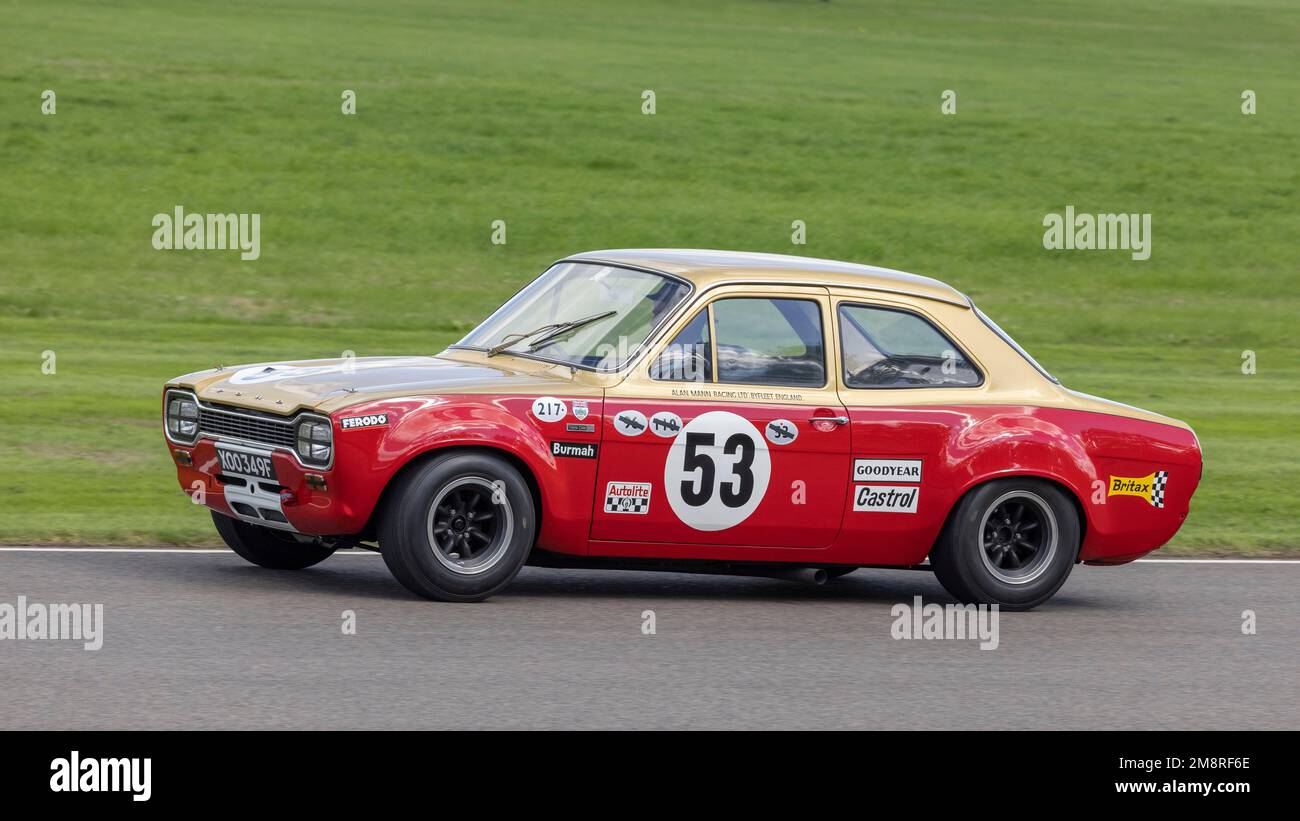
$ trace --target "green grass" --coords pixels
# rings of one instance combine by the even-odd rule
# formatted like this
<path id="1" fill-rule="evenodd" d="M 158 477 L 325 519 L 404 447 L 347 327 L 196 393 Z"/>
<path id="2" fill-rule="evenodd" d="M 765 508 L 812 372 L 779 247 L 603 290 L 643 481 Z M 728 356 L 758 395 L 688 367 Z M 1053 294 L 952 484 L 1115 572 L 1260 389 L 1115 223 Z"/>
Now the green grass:
<path id="1" fill-rule="evenodd" d="M 158 427 L 159 387 L 170 376 L 210 365 L 302 356 L 432 352 L 459 336 L 550 261 L 574 251 L 623 246 L 696 246 L 794 253 L 875 263 L 940 277 L 967 291 L 1069 386 L 1190 420 L 1208 459 L 1191 518 L 1174 543 L 1182 551 L 1293 553 L 1300 470 L 1300 344 L 1296 222 L 1300 148 L 1300 8 L 1288 1 L 1096 0 L 1068 4 L 734 0 L 711 2 L 338 2 L 74 3 L 6 4 L 0 44 L 0 542 L 210 543 L 215 538 L 205 514 L 180 495 Z M 1072 203 L 1080 211 L 1153 213 L 1153 257 L 1140 263 L 1122 252 L 1047 252 L 1041 245 L 1043 215 Z M 260 212 L 263 256 L 244 263 L 233 253 L 153 251 L 151 216 L 180 204 L 194 212 Z M 339 114 L 342 89 L 357 90 L 358 116 Z M 808 223 L 807 246 L 790 246 L 793 219 Z M 489 243 L 494 219 L 508 221 L 508 245 Z M 940 115 L 942 90 L 958 92 L 958 114 Z M 57 91 L 57 115 L 41 116 L 40 93 Z M 1258 115 L 1241 115 L 1240 93 L 1257 92 Z M 642 90 L 657 92 L 657 115 L 640 114 Z M 1244 349 L 1257 351 L 1258 374 L 1240 373 Z M 41 374 L 44 350 L 57 352 L 57 374 Z"/>

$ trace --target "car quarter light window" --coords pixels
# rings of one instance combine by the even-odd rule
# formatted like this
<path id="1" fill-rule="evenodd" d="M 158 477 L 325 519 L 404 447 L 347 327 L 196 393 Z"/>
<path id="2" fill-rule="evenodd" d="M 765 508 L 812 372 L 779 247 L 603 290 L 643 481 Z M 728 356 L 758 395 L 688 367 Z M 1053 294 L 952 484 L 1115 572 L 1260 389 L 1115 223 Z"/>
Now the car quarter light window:
<path id="1" fill-rule="evenodd" d="M 650 376 L 654 379 L 672 381 L 711 382 L 713 378 L 712 357 L 709 333 L 708 309 L 701 309 L 663 350 L 651 365 Z"/>
<path id="2" fill-rule="evenodd" d="M 852 388 L 974 387 L 982 383 L 982 375 L 959 347 L 925 318 L 907 311 L 853 304 L 841 304 L 839 310 L 841 346 L 845 385 Z"/>
<path id="3" fill-rule="evenodd" d="M 711 305 L 714 327 L 717 381 L 721 383 L 818 387 L 826 383 L 821 306 L 813 300 L 746 297 L 720 298 Z"/>

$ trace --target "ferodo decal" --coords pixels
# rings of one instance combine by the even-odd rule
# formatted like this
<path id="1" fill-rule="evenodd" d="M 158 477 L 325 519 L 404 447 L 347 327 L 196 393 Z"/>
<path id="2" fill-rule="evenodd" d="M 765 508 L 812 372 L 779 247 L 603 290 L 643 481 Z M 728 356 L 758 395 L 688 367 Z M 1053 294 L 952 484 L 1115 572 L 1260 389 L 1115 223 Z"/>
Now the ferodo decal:
<path id="1" fill-rule="evenodd" d="M 860 458 L 853 461 L 852 479 L 856 482 L 885 481 L 920 483 L 922 478 L 922 459 L 884 459 Z"/>
<path id="2" fill-rule="evenodd" d="M 597 458 L 597 444 L 589 442 L 574 442 L 552 441 L 551 450 L 553 456 L 559 457 L 593 459 Z"/>
<path id="3" fill-rule="evenodd" d="M 604 507 L 605 513 L 645 515 L 649 512 L 652 485 L 648 483 L 622 482 L 609 482 L 606 489 Z"/>
<path id="4" fill-rule="evenodd" d="M 798 434 L 798 429 L 794 423 L 786 419 L 775 419 L 767 424 L 765 431 L 766 439 L 776 445 L 786 445 L 794 442 Z"/>
<path id="5" fill-rule="evenodd" d="M 680 431 L 683 424 L 681 419 L 677 414 L 666 411 L 661 411 L 653 414 L 649 419 L 651 429 L 654 434 L 661 437 L 675 437 Z"/>
<path id="6" fill-rule="evenodd" d="M 569 411 L 564 401 L 554 397 L 544 396 L 534 400 L 531 409 L 532 414 L 539 420 L 545 422 L 555 422 L 565 417 Z"/>
<path id="7" fill-rule="evenodd" d="M 340 427 L 345 430 L 366 427 L 386 425 L 390 422 L 387 413 L 376 414 L 348 417 L 344 417 L 340 419 Z"/>
<path id="8" fill-rule="evenodd" d="M 647 429 L 648 425 L 645 415 L 639 411 L 633 410 L 624 410 L 615 414 L 613 420 L 615 429 L 620 433 L 627 436 L 639 436 Z"/>
<path id="9" fill-rule="evenodd" d="M 724 411 L 706 412 L 685 424 L 669 448 L 664 473 L 665 491 L 671 508 L 681 522 L 697 531 L 723 531 L 740 524 L 756 510 L 767 490 L 771 471 L 771 461 L 767 442 L 753 424 L 737 414 Z"/>
<path id="10" fill-rule="evenodd" d="M 856 485 L 854 492 L 854 512 L 875 512 L 916 513 L 920 486 Z"/>
<path id="11" fill-rule="evenodd" d="M 1155 508 L 1164 508 L 1164 498 L 1168 477 L 1168 471 L 1156 471 L 1144 477 L 1134 478 L 1109 476 L 1108 496 L 1135 496 L 1144 499 Z"/>

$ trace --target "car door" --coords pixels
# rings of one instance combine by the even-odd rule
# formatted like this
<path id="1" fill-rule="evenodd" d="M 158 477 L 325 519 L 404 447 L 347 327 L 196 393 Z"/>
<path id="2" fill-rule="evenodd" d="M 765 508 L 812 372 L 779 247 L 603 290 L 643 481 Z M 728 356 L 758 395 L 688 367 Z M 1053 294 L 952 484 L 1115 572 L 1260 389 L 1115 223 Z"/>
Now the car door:
<path id="1" fill-rule="evenodd" d="M 983 371 L 954 337 L 924 305 L 872 295 L 836 292 L 833 296 L 838 339 L 840 395 L 851 420 L 852 487 L 840 542 L 858 551 L 856 562 L 915 563 L 923 560 L 958 495 L 961 479 L 954 455 L 962 450 L 962 432 L 971 428 L 973 409 L 985 383 Z"/>
<path id="2" fill-rule="evenodd" d="M 607 390 L 592 532 L 593 540 L 813 548 L 829 546 L 839 531 L 848 491 L 850 438 L 846 413 L 835 389 L 836 353 L 830 343 L 830 298 L 825 288 L 733 286 L 718 289 L 664 337 L 667 341 L 620 384 Z"/>

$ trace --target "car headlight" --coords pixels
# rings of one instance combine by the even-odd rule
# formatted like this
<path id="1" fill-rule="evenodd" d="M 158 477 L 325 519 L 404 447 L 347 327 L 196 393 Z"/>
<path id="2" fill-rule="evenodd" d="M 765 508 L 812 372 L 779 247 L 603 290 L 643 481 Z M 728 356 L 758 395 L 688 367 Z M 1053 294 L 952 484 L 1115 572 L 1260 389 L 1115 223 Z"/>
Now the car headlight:
<path id="1" fill-rule="evenodd" d="M 304 462 L 320 465 L 329 464 L 332 454 L 332 428 L 331 423 L 325 420 L 313 418 L 304 418 L 298 422 L 297 433 L 297 453 Z"/>
<path id="2" fill-rule="evenodd" d="M 191 443 L 197 438 L 199 414 L 196 400 L 189 395 L 176 393 L 172 393 L 168 395 L 165 417 L 165 422 L 168 434 L 174 440 Z"/>

